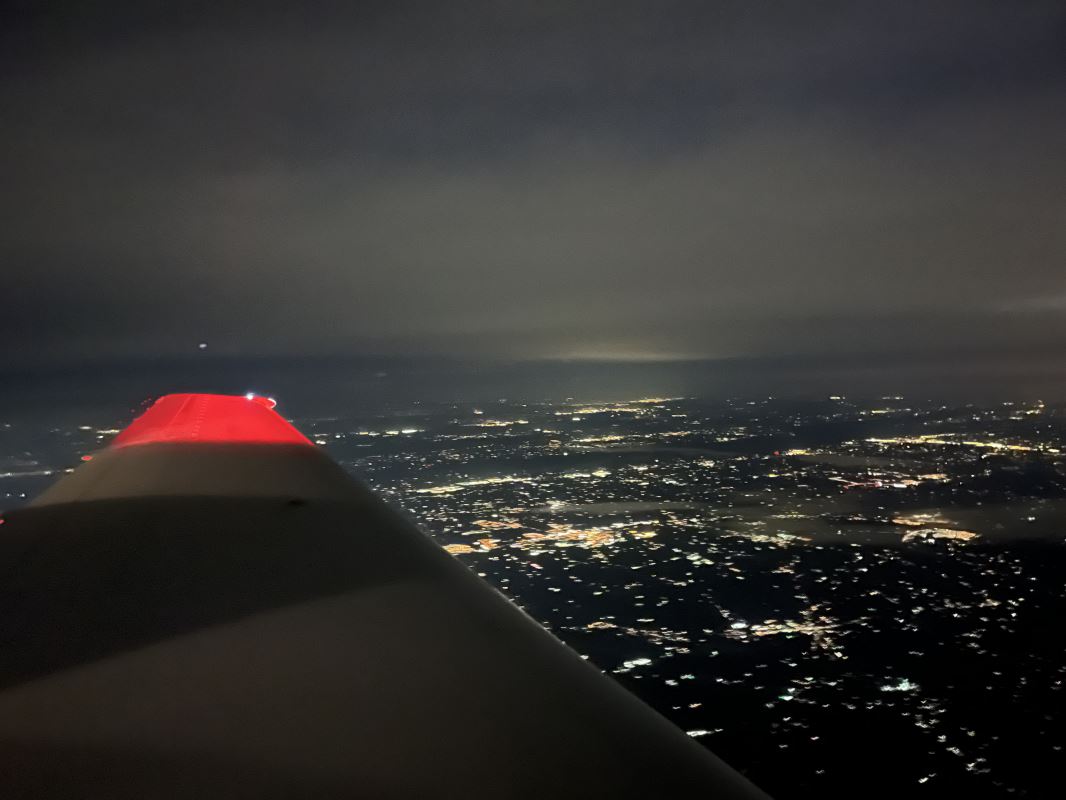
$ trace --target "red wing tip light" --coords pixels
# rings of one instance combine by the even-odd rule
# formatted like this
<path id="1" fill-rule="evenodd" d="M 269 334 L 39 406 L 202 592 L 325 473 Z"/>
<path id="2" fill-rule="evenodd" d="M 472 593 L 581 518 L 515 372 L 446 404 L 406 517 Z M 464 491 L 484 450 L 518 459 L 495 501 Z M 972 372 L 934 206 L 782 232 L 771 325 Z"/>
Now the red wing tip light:
<path id="1" fill-rule="evenodd" d="M 172 394 L 161 397 L 112 441 L 113 448 L 160 443 L 230 443 L 253 444 L 292 444 L 311 445 L 310 441 L 276 412 L 274 399 L 250 393 L 244 396 L 205 394 Z"/>

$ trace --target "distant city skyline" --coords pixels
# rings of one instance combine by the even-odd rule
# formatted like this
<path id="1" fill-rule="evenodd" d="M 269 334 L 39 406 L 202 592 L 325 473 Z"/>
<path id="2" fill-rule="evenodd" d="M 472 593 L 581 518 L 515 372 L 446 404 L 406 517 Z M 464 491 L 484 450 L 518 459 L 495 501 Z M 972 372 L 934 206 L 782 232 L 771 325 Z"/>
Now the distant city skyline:
<path id="1" fill-rule="evenodd" d="M 1028 402 L 952 405 L 891 396 L 867 402 L 837 397 L 810 401 L 669 399 L 635 392 L 626 402 L 450 401 L 377 407 L 353 391 L 320 410 L 299 399 L 279 407 L 311 441 L 419 526 L 446 551 L 513 600 L 556 636 L 775 797 L 851 797 L 880 769 L 874 796 L 901 796 L 926 789 L 936 797 L 1042 795 L 1042 786 L 1056 785 L 1066 730 L 1062 716 L 1066 649 L 1063 529 L 1066 524 L 1066 405 Z M 100 456 L 131 417 L 71 408 L 40 423 L 0 416 L 0 510 L 9 511 L 4 540 L 18 542 L 17 513 L 71 467 Z M 551 737 L 543 769 L 570 770 L 575 750 Z M 483 689 L 484 670 L 445 683 L 464 698 Z M 476 796 L 487 760 L 470 762 L 464 788 Z M 531 671 L 508 673 L 520 688 L 531 683 Z M 509 720 L 499 734 L 510 737 L 526 720 Z M 440 663 L 432 658 L 421 668 L 439 675 Z M 17 648 L 3 653 L 18 665 Z"/>

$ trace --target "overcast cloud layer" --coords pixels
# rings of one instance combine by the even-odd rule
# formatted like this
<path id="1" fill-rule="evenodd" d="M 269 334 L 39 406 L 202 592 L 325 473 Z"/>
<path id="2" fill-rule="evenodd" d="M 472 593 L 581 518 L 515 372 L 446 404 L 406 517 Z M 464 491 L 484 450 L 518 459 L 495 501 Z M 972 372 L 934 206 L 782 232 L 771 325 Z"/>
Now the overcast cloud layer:
<path id="1" fill-rule="evenodd" d="M 0 319 L 0 360 L 13 365 L 68 358 L 194 353 L 199 341 L 224 354 L 444 354 L 514 358 L 591 357 L 624 358 L 943 353 L 1066 353 L 1066 7 L 1060 2 L 731 3 L 606 2 L 285 4 L 244 15 L 221 6 L 138 3 L 104 16 L 85 4 L 66 12 L 16 4 L 0 34 L 0 267 L 6 303 Z"/>

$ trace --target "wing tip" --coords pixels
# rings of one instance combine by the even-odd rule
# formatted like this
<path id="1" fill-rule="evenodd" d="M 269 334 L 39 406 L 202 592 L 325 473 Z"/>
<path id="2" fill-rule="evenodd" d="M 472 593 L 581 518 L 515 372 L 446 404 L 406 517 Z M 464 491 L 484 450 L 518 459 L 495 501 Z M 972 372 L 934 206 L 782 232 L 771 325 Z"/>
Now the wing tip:
<path id="1" fill-rule="evenodd" d="M 112 441 L 111 446 L 116 448 L 153 444 L 237 443 L 244 444 L 298 444 L 313 446 L 309 440 L 273 409 L 277 405 L 274 399 L 253 394 L 241 395 L 226 395 L 202 393 L 175 393 L 161 396 Z"/>

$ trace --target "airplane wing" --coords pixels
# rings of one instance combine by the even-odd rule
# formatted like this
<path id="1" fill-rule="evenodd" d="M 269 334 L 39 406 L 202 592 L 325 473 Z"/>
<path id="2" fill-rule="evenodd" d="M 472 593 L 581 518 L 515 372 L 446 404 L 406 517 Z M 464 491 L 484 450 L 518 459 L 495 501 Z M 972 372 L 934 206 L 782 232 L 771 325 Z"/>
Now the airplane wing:
<path id="1" fill-rule="evenodd" d="M 348 475 L 259 398 L 193 394 L 164 396 L 104 449 L 25 508 L 7 514 L 0 529 L 0 797 L 176 798 L 259 797 L 433 798 L 666 797 L 765 798 L 763 793 L 654 711 L 583 660 Z"/>

